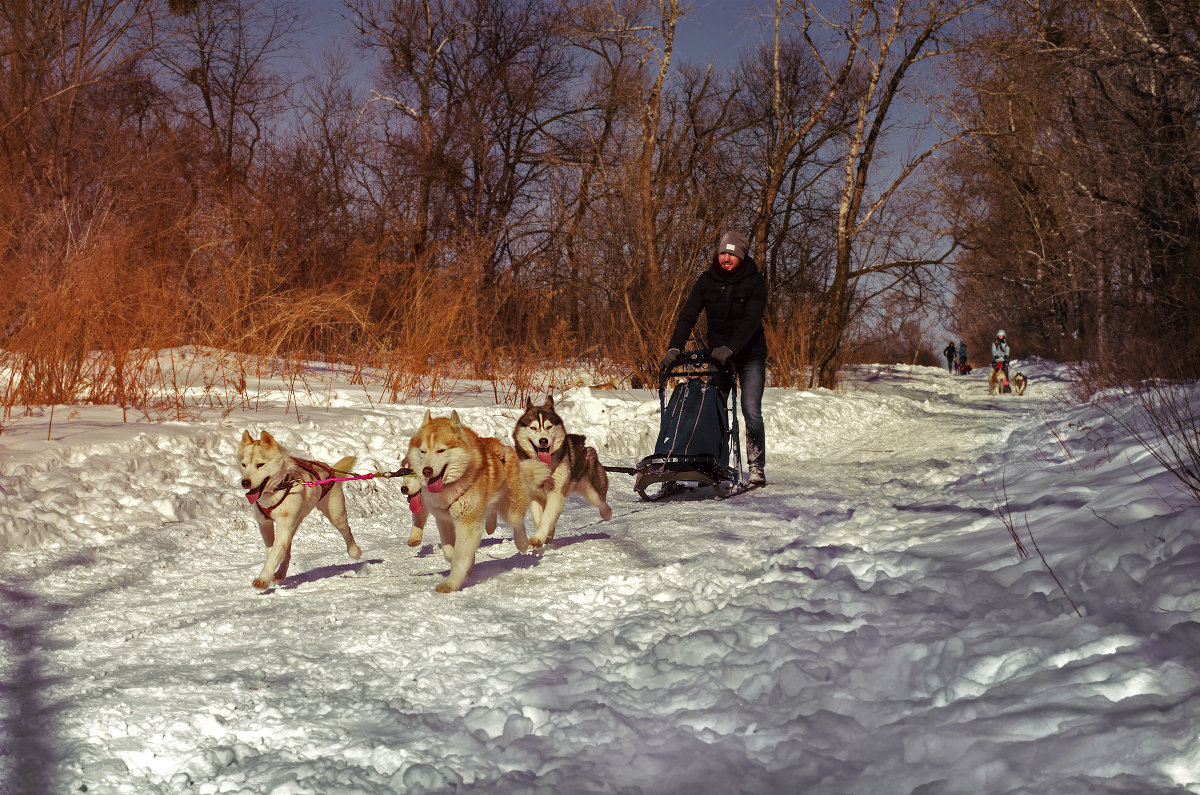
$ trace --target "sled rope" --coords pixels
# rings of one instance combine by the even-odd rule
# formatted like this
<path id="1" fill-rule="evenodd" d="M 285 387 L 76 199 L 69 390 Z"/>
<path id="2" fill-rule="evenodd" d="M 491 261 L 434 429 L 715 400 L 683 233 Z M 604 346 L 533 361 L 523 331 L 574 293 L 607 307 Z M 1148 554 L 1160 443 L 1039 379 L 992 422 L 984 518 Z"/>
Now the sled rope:
<path id="1" fill-rule="evenodd" d="M 347 477 L 332 477 L 325 479 L 306 481 L 297 481 L 309 487 L 313 487 L 330 483 L 361 480 L 369 480 L 377 477 L 381 478 L 404 477 L 415 475 L 414 471 L 409 468 L 403 467 L 390 472 L 374 472 L 362 474 L 355 474 L 334 469 L 331 471 Z"/>

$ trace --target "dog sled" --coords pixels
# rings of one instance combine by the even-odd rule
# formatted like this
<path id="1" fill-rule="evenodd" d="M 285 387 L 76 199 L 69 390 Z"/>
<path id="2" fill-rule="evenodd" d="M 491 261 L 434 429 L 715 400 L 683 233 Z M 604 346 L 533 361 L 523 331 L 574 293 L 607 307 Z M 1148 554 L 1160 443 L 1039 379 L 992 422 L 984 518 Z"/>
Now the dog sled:
<path id="1" fill-rule="evenodd" d="M 737 416 L 736 379 L 729 373 L 730 389 L 725 400 L 717 386 L 717 379 L 726 370 L 710 356 L 708 349 L 688 349 L 669 367 L 659 373 L 660 427 L 654 453 L 640 460 L 635 469 L 634 489 L 643 500 L 654 501 L 686 490 L 711 486 L 719 498 L 723 499 L 750 489 L 742 475 Z M 665 398 L 668 382 L 675 382 L 670 397 Z"/>

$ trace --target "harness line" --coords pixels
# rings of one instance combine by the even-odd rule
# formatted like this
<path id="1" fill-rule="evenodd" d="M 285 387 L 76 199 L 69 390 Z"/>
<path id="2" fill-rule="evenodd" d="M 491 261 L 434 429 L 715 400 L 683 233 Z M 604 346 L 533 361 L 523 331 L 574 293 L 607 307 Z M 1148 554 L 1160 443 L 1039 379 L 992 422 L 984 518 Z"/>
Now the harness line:
<path id="1" fill-rule="evenodd" d="M 313 487 L 330 483 L 360 480 L 369 480 L 377 477 L 381 478 L 404 477 L 415 475 L 415 471 L 405 466 L 393 471 L 372 472 L 359 475 L 330 468 L 333 472 L 347 477 L 333 477 L 315 480 L 285 480 L 277 490 L 297 484 L 302 484 L 308 487 Z"/>

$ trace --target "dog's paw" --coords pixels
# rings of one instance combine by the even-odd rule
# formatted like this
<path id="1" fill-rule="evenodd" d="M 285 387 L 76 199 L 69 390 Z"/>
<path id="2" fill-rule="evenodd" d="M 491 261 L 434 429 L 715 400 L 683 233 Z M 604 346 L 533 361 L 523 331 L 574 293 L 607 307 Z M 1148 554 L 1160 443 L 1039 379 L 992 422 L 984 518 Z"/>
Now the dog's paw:
<path id="1" fill-rule="evenodd" d="M 252 586 L 256 589 L 263 590 L 269 587 L 270 583 L 266 580 L 260 577 L 255 579 L 252 583 Z"/>
<path id="2" fill-rule="evenodd" d="M 355 560 L 359 560 L 361 558 L 362 552 L 361 548 L 356 544 L 352 544 L 347 548 L 347 552 L 350 557 Z"/>
<path id="3" fill-rule="evenodd" d="M 448 581 L 444 581 L 436 586 L 435 590 L 440 593 L 448 593 L 452 592 L 457 589 Z"/>
<path id="4" fill-rule="evenodd" d="M 612 511 L 611 507 L 606 504 L 600 508 L 600 514 L 603 521 L 607 521 L 611 519 L 612 515 Z"/>
<path id="5" fill-rule="evenodd" d="M 545 541 L 541 538 L 535 536 L 528 539 L 528 547 L 532 549 L 542 549 L 544 545 Z"/>
<path id="6" fill-rule="evenodd" d="M 413 547 L 420 546 L 422 539 L 422 534 L 414 532 L 408 539 L 407 542 L 408 546 Z"/>

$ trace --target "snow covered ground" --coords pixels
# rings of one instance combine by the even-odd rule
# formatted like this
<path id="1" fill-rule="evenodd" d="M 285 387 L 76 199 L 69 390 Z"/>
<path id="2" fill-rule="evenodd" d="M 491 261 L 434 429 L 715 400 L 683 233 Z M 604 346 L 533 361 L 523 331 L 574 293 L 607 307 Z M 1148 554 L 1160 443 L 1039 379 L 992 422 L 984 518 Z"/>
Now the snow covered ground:
<path id="1" fill-rule="evenodd" d="M 982 371 L 965 378 L 923 367 L 860 368 L 837 392 L 767 390 L 768 488 L 722 502 L 697 494 L 670 503 L 641 503 L 627 474 L 612 474 L 610 523 L 576 497 L 544 554 L 519 554 L 506 527 L 486 539 L 463 592 L 434 593 L 448 566 L 431 543 L 409 549 L 410 513 L 396 483 L 379 480 L 347 485 L 351 522 L 364 559 L 351 561 L 337 532 L 315 513 L 299 530 L 289 579 L 264 595 L 250 587 L 265 554 L 238 481 L 234 450 L 243 429 L 268 429 L 295 452 L 327 460 L 356 453 L 360 471 L 393 470 L 427 406 L 373 404 L 360 385 L 325 383 L 297 416 L 280 391 L 265 395 L 256 412 L 201 410 L 190 422 L 122 422 L 119 408 L 57 407 L 48 443 L 48 413 L 18 419 L 0 433 L 0 788 L 7 793 L 1037 793 L 1200 793 L 1200 512 L 1153 459 L 1096 409 L 1065 404 L 1066 368 L 1027 360 L 1031 389 L 1024 397 L 988 397 Z M 571 390 L 557 400 L 571 430 L 586 434 L 608 464 L 629 466 L 651 450 L 658 425 L 656 393 Z M 476 431 L 507 438 L 518 411 L 466 391 L 449 401 Z M 1006 506 L 1031 556 L 1022 560 L 996 511 Z M 1040 555 L 1084 615 L 1078 616 Z"/>

